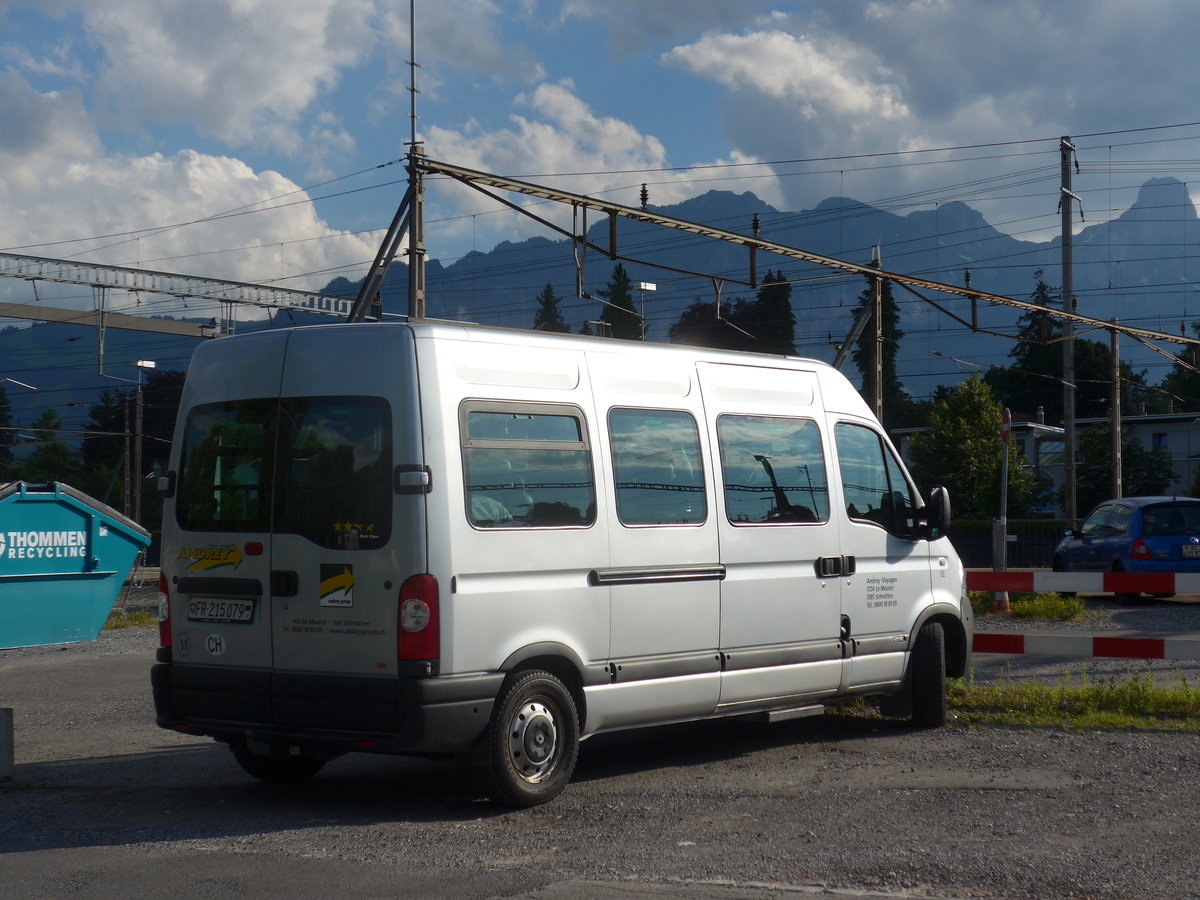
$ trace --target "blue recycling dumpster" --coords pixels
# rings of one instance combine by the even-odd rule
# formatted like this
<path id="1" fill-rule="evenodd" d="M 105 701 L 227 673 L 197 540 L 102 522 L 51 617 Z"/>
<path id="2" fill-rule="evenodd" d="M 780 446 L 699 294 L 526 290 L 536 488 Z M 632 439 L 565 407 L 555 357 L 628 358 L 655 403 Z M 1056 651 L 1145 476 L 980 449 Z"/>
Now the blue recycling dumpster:
<path id="1" fill-rule="evenodd" d="M 65 484 L 30 485 L 21 481 L 0 485 L 0 649 L 96 640 L 140 551 L 150 543 L 149 533 L 135 522 L 93 498 Z"/>

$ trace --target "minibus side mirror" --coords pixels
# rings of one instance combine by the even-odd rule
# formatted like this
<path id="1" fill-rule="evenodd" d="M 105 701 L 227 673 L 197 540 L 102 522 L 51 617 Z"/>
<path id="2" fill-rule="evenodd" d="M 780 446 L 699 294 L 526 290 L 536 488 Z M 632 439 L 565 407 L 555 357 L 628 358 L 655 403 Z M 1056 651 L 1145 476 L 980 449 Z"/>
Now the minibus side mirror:
<path id="1" fill-rule="evenodd" d="M 937 486 L 932 489 L 928 500 L 923 510 L 922 522 L 923 528 L 923 536 L 930 540 L 945 536 L 950 525 L 951 511 L 948 490 L 943 486 Z"/>
<path id="2" fill-rule="evenodd" d="M 173 471 L 168 471 L 159 477 L 157 483 L 158 490 L 164 499 L 173 498 L 175 493 L 176 473 Z"/>

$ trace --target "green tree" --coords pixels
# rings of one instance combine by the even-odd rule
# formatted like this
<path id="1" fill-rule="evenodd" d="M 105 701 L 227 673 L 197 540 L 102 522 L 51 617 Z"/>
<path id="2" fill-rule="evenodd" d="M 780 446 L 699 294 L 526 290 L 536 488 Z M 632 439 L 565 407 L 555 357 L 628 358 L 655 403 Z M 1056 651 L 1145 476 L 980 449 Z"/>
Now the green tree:
<path id="1" fill-rule="evenodd" d="M 15 476 L 15 462 L 11 447 L 15 442 L 16 438 L 15 432 L 6 429 L 12 428 L 12 417 L 11 402 L 8 397 L 3 384 L 0 384 L 0 484 L 13 480 Z"/>
<path id="2" fill-rule="evenodd" d="M 22 472 L 23 479 L 34 484 L 54 482 L 62 482 L 73 485 L 78 484 L 82 473 L 82 464 L 79 454 L 70 448 L 66 436 L 62 432 L 63 422 L 53 408 L 47 408 L 31 427 L 37 439 L 36 446 L 26 459 Z"/>
<path id="3" fill-rule="evenodd" d="M 1053 316 L 1053 309 L 1059 302 L 1059 295 L 1044 279 L 1042 269 L 1035 271 L 1035 288 L 1028 299 L 1043 309 L 1025 312 L 1019 320 L 1018 340 L 1010 352 L 1011 366 L 991 368 L 984 377 L 1001 404 L 1021 414 L 1032 416 L 1041 408 L 1048 422 L 1063 422 L 1063 362 L 1062 325 Z M 1112 353 L 1108 342 L 1076 338 L 1074 344 L 1075 415 L 1080 418 L 1101 417 L 1109 414 L 1112 388 Z M 1121 363 L 1122 403 L 1132 404 L 1136 398 L 1139 409 L 1150 395 L 1143 373 L 1135 373 L 1127 363 Z"/>
<path id="4" fill-rule="evenodd" d="M 555 295 L 552 283 L 547 283 L 537 298 L 538 307 L 535 313 L 533 329 L 543 331 L 561 333 L 569 332 L 569 327 L 563 318 L 559 309 L 560 297 Z"/>
<path id="5" fill-rule="evenodd" d="M 796 351 L 794 336 L 796 318 L 791 302 L 791 286 L 781 270 L 774 272 L 768 271 L 756 296 L 752 313 L 753 323 L 748 328 L 758 339 L 756 348 L 762 352 L 795 355 Z"/>
<path id="6" fill-rule="evenodd" d="M 998 515 L 1003 445 L 1001 441 L 1002 408 L 995 400 L 990 389 L 976 373 L 949 391 L 945 398 L 935 401 L 929 412 L 930 422 L 927 430 L 914 436 L 908 449 L 914 476 L 923 488 L 938 484 L 947 486 L 956 518 L 981 518 Z M 1018 516 L 1027 512 L 1034 485 L 1034 473 L 1026 467 L 1018 444 L 1009 443 L 1008 514 Z"/>
<path id="7" fill-rule="evenodd" d="M 898 344 L 904 333 L 899 326 L 899 311 L 889 281 L 884 279 L 881 290 L 882 379 L 884 423 L 887 428 L 898 427 L 911 400 L 897 376 L 896 363 Z M 852 353 L 852 359 L 861 376 L 862 388 L 860 392 L 869 405 L 874 408 L 873 350 L 874 322 L 872 313 Z M 856 321 L 863 312 L 873 307 L 874 299 L 873 279 L 868 277 L 868 285 L 859 298 L 859 302 L 853 312 L 851 322 Z"/>
<path id="8" fill-rule="evenodd" d="M 1085 430 L 1079 440 L 1079 448 L 1083 461 L 1077 466 L 1076 481 L 1077 502 L 1079 510 L 1085 513 L 1099 503 L 1112 497 L 1111 418 L 1108 423 L 1095 425 Z M 1167 491 L 1175 476 L 1169 451 L 1147 449 L 1124 427 L 1121 442 L 1122 472 L 1122 493 L 1126 496 L 1160 495 Z"/>
<path id="9" fill-rule="evenodd" d="M 671 326 L 668 332 L 668 340 L 672 343 L 718 349 L 739 350 L 760 350 L 758 341 L 748 332 L 753 326 L 753 305 L 741 299 L 721 303 L 721 316 L 717 316 L 716 303 L 697 300 L 683 311 L 678 321 Z"/>
<path id="10" fill-rule="evenodd" d="M 604 290 L 598 291 L 599 296 L 606 301 L 601 311 L 600 320 L 608 326 L 605 330 L 610 337 L 637 340 L 642 339 L 642 319 L 634 308 L 631 282 L 627 271 L 621 262 L 614 266 L 612 277 Z"/>
<path id="11" fill-rule="evenodd" d="M 1177 361 L 1161 383 L 1162 389 L 1174 397 L 1177 411 L 1186 412 L 1200 412 L 1200 370 L 1200 345 L 1185 345 L 1177 355 Z M 1189 322 L 1193 337 L 1200 338 L 1200 321 Z"/>

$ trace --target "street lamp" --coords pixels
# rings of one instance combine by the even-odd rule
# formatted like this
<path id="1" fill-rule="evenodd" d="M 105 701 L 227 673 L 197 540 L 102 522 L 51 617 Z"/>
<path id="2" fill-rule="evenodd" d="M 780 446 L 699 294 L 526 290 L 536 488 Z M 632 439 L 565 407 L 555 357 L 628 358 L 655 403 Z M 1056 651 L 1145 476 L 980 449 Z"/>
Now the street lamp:
<path id="1" fill-rule="evenodd" d="M 4 383 L 6 382 L 15 384 L 33 391 L 38 391 L 38 388 L 8 377 L 0 378 L 0 383 Z"/>
<path id="2" fill-rule="evenodd" d="M 640 298 L 641 338 L 644 342 L 646 338 L 646 324 L 644 300 L 644 293 L 647 291 L 654 292 L 657 288 L 655 283 L 643 282 L 638 282 L 635 287 L 639 290 Z"/>

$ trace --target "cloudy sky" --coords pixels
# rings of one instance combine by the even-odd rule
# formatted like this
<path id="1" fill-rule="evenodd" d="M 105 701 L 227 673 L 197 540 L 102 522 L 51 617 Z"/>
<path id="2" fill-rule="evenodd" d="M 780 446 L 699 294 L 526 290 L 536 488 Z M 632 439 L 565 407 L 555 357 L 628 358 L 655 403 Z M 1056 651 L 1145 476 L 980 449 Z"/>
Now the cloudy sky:
<path id="1" fill-rule="evenodd" d="M 418 133 L 431 157 L 636 204 L 642 182 L 658 206 L 717 188 L 753 192 L 781 209 L 800 210 L 836 194 L 907 210 L 961 198 L 1016 235 L 1050 234 L 1057 225 L 1058 135 L 1077 136 L 1083 170 L 1075 183 L 1095 221 L 1133 199 L 1121 191 L 1158 174 L 1188 178 L 1200 151 L 1195 56 L 1200 21 L 1194 0 L 776 0 L 417 0 Z M 404 190 L 402 158 L 409 135 L 409 8 L 401 0 L 0 0 L 0 250 L 318 289 L 334 274 L 361 277 Z M 445 262 L 535 230 L 472 193 L 432 184 L 427 216 L 429 253 Z M 20 299 L 26 285 L 0 278 L 0 299 Z M 62 305 L 88 303 L 79 290 L 58 287 Z"/>

